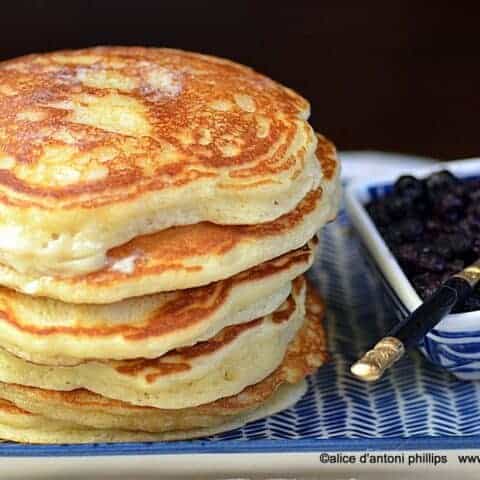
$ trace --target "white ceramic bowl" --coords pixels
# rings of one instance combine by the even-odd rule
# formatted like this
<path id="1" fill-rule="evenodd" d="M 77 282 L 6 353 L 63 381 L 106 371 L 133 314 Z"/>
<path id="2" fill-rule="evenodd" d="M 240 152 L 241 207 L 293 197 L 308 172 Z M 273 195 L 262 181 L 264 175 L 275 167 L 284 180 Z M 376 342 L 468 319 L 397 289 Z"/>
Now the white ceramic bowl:
<path id="1" fill-rule="evenodd" d="M 480 159 L 471 159 L 454 162 L 439 163 L 399 173 L 392 177 L 375 178 L 375 172 L 372 171 L 372 180 L 356 180 L 348 186 L 346 192 L 346 208 L 351 219 L 385 284 L 399 316 L 404 316 L 419 306 L 421 300 L 381 236 L 364 207 L 369 200 L 382 195 L 389 190 L 396 179 L 403 174 L 410 174 L 422 178 L 435 171 L 447 169 L 459 177 L 480 177 Z M 464 379 L 480 379 L 480 311 L 448 315 L 425 337 L 420 349 L 430 361 L 449 370 L 458 377 Z"/>

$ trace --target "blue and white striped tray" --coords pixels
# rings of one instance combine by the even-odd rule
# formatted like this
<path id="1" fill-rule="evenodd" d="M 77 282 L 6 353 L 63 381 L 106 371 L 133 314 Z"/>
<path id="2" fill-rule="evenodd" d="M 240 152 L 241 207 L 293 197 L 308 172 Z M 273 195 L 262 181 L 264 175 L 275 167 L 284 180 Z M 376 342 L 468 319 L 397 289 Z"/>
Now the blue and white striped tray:
<path id="1" fill-rule="evenodd" d="M 327 327 L 333 361 L 311 379 L 308 393 L 295 407 L 267 419 L 254 422 L 242 428 L 206 439 L 183 442 L 40 446 L 5 443 L 0 445 L 0 456 L 39 456 L 112 455 L 170 453 L 203 453 L 350 450 L 470 448 L 480 447 L 480 383 L 458 381 L 445 371 L 433 366 L 418 353 L 404 359 L 377 384 L 366 384 L 352 378 L 348 371 L 350 364 L 395 321 L 395 315 L 385 297 L 380 283 L 365 264 L 360 244 L 344 212 L 337 221 L 324 230 L 319 259 L 309 275 L 328 301 Z"/>

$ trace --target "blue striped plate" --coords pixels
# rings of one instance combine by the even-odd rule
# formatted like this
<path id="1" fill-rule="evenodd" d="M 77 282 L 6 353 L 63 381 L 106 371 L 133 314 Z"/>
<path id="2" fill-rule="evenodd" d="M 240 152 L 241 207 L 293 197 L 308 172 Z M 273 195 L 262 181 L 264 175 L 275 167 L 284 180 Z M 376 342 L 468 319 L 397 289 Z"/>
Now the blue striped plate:
<path id="1" fill-rule="evenodd" d="M 381 283 L 364 262 L 365 256 L 346 215 L 342 213 L 337 221 L 324 229 L 319 257 L 309 277 L 328 300 L 327 324 L 333 361 L 310 379 L 308 392 L 296 406 L 269 418 L 251 423 L 242 428 L 206 439 L 184 442 L 39 446 L 8 443 L 0 444 L 0 456 L 54 456 L 133 455 L 164 453 L 219 453 L 356 450 L 462 448 L 480 447 L 480 383 L 458 381 L 446 371 L 434 366 L 417 353 L 405 358 L 377 384 L 365 384 L 351 377 L 348 371 L 350 364 L 396 321 L 394 309 L 385 299 Z"/>

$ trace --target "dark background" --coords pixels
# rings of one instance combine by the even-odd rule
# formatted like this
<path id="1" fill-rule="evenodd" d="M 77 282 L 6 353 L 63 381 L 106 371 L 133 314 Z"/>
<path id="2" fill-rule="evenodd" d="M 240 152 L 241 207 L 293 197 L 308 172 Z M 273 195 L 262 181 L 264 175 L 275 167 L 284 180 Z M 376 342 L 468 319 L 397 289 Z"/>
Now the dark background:
<path id="1" fill-rule="evenodd" d="M 299 91 L 312 102 L 312 122 L 317 129 L 332 138 L 340 149 L 372 148 L 429 155 L 444 158 L 480 155 L 479 113 L 480 59 L 480 3 L 470 5 L 456 2 L 365 1 L 309 2 L 227 1 L 75 1 L 3 1 L 0 11 L 0 58 L 8 58 L 25 53 L 100 44 L 126 44 L 170 46 L 224 56 L 250 65 Z"/>

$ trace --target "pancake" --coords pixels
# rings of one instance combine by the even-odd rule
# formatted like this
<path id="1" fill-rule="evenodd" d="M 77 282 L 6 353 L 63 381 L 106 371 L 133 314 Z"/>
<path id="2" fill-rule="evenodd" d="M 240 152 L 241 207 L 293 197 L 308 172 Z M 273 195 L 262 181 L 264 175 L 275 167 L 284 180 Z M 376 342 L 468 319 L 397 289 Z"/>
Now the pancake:
<path id="1" fill-rule="evenodd" d="M 142 431 L 135 431 L 108 429 L 95 429 L 68 422 L 64 422 L 33 414 L 21 409 L 6 401 L 0 399 L 0 438 L 11 441 L 26 443 L 60 444 L 71 443 L 97 443 L 163 441 L 183 440 L 214 435 L 223 432 L 239 428 L 248 423 L 274 414 L 292 406 L 305 394 L 307 388 L 305 380 L 295 385 L 282 385 L 274 395 L 257 409 L 226 418 L 220 423 L 214 426 L 194 428 L 185 430 L 174 430 L 161 433 L 150 433 Z"/>
<path id="2" fill-rule="evenodd" d="M 308 122 L 309 108 L 308 102 L 297 94 L 250 69 L 226 60 L 177 50 L 129 47 L 103 47 L 81 50 L 29 55 L 0 64 L 0 260 L 15 270 L 30 275 L 75 275 L 99 270 L 105 266 L 107 251 L 138 236 L 160 231 L 171 226 L 191 224 L 207 221 L 219 224 L 253 224 L 269 222 L 292 210 L 308 192 L 318 187 L 321 177 L 314 155 L 316 138 Z"/>
<path id="3" fill-rule="evenodd" d="M 131 430 L 149 432 L 162 432 L 183 431 L 186 436 L 192 429 L 217 428 L 241 414 L 245 415 L 263 405 L 271 399 L 279 389 L 284 388 L 286 383 L 297 384 L 302 379 L 328 360 L 326 336 L 323 324 L 324 312 L 324 305 L 313 290 L 309 288 L 307 296 L 307 321 L 290 345 L 281 365 L 270 375 L 259 383 L 249 386 L 237 395 L 220 399 L 211 403 L 187 409 L 167 410 L 135 406 L 103 397 L 84 390 L 77 390 L 69 392 L 59 392 L 11 384 L 0 383 L 0 397 L 13 403 L 5 404 L 22 412 L 17 414 L 27 416 L 33 414 L 33 422 L 42 422 L 31 427 L 21 438 L 18 433 L 6 436 L 0 425 L 0 436 L 9 439 L 24 441 L 50 441 L 36 436 L 46 434 L 44 415 L 55 422 L 60 422 L 98 429 Z M 4 411 L 0 416 L 0 424 L 12 423 L 10 416 L 6 422 Z M 35 434 L 35 429 L 42 429 L 43 432 Z M 76 441 L 64 436 L 64 441 Z M 4 404 L 0 404 L 0 411 L 5 410 Z"/>
<path id="4" fill-rule="evenodd" d="M 291 294 L 285 302 L 270 315 L 245 323 L 224 328 L 213 338 L 190 347 L 174 350 L 156 359 L 140 359 L 109 361 L 88 361 L 75 366 L 57 367 L 34 364 L 21 359 L 4 350 L 0 350 L 0 381 L 20 384 L 55 390 L 71 390 L 82 388 L 113 398 L 134 404 L 169 409 L 185 408 L 210 402 L 222 397 L 234 395 L 249 385 L 257 383 L 277 368 L 282 361 L 289 344 L 303 323 L 305 314 L 305 280 L 300 276 L 294 281 Z"/>
<path id="5" fill-rule="evenodd" d="M 126 244 L 108 251 L 108 265 L 97 272 L 73 277 L 39 276 L 25 274 L 0 264 L 0 284 L 31 295 L 50 297 L 71 303 L 112 303 L 127 298 L 160 292 L 197 287 L 229 277 L 302 246 L 315 235 L 322 226 L 336 216 L 340 198 L 339 164 L 333 146 L 326 142 L 319 142 L 318 150 L 323 149 L 319 156 L 325 181 L 322 188 L 311 192 L 299 203 L 295 209 L 272 222 L 254 225 L 226 226 L 203 222 L 193 225 L 171 228 L 154 234 L 137 237 Z"/>
<path id="6" fill-rule="evenodd" d="M 317 242 L 316 239 L 303 247 L 224 280 L 194 289 L 182 290 L 129 299 L 106 305 L 81 304 L 75 305 L 45 298 L 28 296 L 5 288 L 0 288 L 0 346 L 14 354 L 32 362 L 53 365 L 74 365 L 91 358 L 100 359 L 156 358 L 171 350 L 211 338 L 227 326 L 244 323 L 271 313 L 283 303 L 290 293 L 292 280 L 307 270 L 312 263 Z"/>

